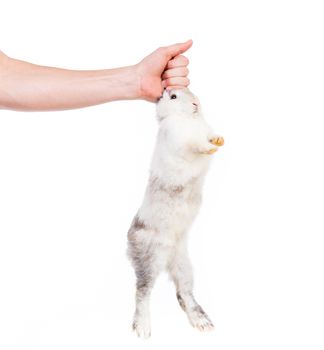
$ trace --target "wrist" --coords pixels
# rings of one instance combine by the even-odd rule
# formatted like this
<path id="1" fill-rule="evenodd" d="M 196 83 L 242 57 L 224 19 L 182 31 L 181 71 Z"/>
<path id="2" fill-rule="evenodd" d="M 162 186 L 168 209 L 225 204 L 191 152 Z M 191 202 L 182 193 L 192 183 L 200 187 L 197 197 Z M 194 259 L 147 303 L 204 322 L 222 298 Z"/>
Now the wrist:
<path id="1" fill-rule="evenodd" d="M 139 99 L 145 99 L 146 94 L 143 88 L 143 73 L 142 75 L 140 64 L 136 64 L 132 66 L 131 67 L 133 72 L 132 73 L 136 87 L 136 93 L 135 91 L 136 97 L 134 98 Z"/>
<path id="2" fill-rule="evenodd" d="M 123 76 L 124 86 L 126 87 L 124 90 L 124 96 L 122 96 L 122 99 L 138 99 L 142 98 L 141 91 L 141 80 L 139 72 L 137 65 L 132 65 L 134 66 L 129 66 L 122 68 L 123 70 L 122 74 Z"/>
<path id="3" fill-rule="evenodd" d="M 103 102 L 107 102 L 117 100 L 125 100 L 138 99 L 140 95 L 140 85 L 136 67 L 134 66 L 128 66 L 124 67 L 117 68 L 100 71 L 95 71 L 94 79 L 95 81 L 100 80 L 102 81 L 104 85 L 102 90 L 103 94 Z"/>

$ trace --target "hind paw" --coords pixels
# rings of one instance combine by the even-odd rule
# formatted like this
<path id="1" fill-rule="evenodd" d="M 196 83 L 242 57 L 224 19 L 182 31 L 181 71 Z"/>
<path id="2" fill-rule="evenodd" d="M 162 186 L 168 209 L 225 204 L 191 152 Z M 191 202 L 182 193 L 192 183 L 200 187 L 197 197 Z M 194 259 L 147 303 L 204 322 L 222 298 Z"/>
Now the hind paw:
<path id="1" fill-rule="evenodd" d="M 212 322 L 209 318 L 207 314 L 205 313 L 201 307 L 197 307 L 191 311 L 188 315 L 189 320 L 191 324 L 194 328 L 196 328 L 201 331 L 210 331 L 214 329 L 214 326 Z"/>
<path id="2" fill-rule="evenodd" d="M 149 321 L 141 318 L 137 318 L 136 320 L 135 318 L 132 326 L 133 330 L 137 335 L 140 338 L 148 339 L 151 335 L 151 331 Z"/>

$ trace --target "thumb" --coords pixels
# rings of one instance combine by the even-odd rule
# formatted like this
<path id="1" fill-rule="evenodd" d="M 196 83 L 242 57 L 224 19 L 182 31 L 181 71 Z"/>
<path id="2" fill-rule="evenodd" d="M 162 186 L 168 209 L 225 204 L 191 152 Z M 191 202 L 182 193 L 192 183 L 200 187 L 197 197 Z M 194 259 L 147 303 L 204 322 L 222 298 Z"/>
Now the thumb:
<path id="1" fill-rule="evenodd" d="M 193 42 L 192 40 L 188 40 L 188 41 L 183 43 L 179 43 L 169 46 L 166 47 L 166 52 L 169 60 L 174 57 L 183 53 L 189 49 L 192 46 Z"/>

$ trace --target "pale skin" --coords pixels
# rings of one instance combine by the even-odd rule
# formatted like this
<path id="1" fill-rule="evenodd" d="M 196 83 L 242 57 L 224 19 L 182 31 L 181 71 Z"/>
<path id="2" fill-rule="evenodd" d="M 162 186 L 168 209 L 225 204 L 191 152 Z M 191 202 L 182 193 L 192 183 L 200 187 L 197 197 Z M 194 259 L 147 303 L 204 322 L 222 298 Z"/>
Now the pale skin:
<path id="1" fill-rule="evenodd" d="M 80 108 L 118 100 L 135 99 L 141 99 L 154 102 L 161 96 L 163 89 L 181 88 L 189 86 L 188 72 L 188 59 L 182 54 L 192 46 L 192 40 L 186 42 L 159 48 L 135 65 L 111 69 L 97 70 L 71 70 L 52 67 L 41 66 L 9 57 L 0 51 L 0 108 L 24 111 L 47 111 Z"/>

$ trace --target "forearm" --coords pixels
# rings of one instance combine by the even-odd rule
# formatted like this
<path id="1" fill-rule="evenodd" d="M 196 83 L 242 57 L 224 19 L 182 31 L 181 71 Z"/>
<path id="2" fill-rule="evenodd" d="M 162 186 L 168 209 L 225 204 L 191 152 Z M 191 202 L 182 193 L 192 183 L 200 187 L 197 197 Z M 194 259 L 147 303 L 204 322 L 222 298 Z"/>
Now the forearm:
<path id="1" fill-rule="evenodd" d="M 84 71 L 69 70 L 35 65 L 30 63 L 2 56 L 0 63 L 0 107 L 18 110 L 57 110 L 79 108 L 98 104 L 121 99 L 132 99 L 139 98 L 140 88 L 135 66 L 104 70 Z"/>

